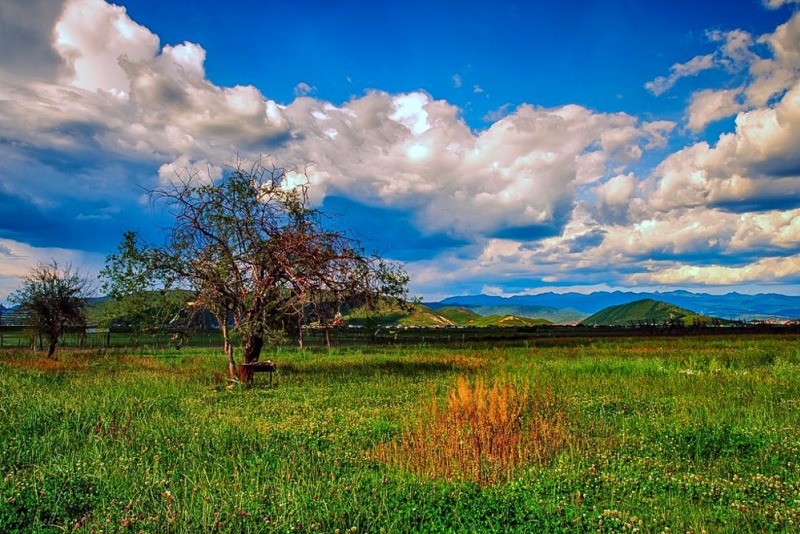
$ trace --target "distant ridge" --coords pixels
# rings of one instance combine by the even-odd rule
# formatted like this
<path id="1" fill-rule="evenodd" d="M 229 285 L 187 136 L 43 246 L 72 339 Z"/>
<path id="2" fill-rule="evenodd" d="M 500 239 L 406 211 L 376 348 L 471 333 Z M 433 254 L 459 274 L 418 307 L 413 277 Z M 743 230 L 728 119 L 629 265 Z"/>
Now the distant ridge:
<path id="1" fill-rule="evenodd" d="M 664 302 L 705 315 L 727 319 L 754 320 L 786 320 L 800 318 L 800 297 L 772 293 L 768 294 L 747 295 L 734 292 L 723 295 L 715 295 L 685 291 L 635 293 L 618 291 L 584 294 L 571 292 L 560 294 L 551 292 L 534 295 L 506 297 L 483 295 L 461 296 L 449 297 L 437 303 L 428 304 L 433 308 L 448 306 L 460 306 L 474 309 L 483 306 L 542 306 L 562 310 L 570 308 L 588 316 L 610 306 L 630 303 L 639 300 L 650 299 Z"/>

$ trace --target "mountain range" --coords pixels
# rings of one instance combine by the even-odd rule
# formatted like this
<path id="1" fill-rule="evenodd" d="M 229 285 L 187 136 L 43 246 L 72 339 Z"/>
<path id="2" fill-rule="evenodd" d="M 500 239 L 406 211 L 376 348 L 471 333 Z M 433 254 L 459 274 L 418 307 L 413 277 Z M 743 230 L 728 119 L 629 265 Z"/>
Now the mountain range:
<path id="1" fill-rule="evenodd" d="M 643 293 L 616 291 L 612 292 L 596 292 L 587 294 L 575 293 L 546 293 L 508 297 L 485 295 L 455 296 L 447 298 L 439 302 L 425 304 L 433 309 L 456 306 L 477 310 L 486 307 L 501 307 L 514 306 L 514 315 L 530 317 L 543 317 L 534 309 L 525 309 L 532 307 L 544 307 L 562 311 L 577 312 L 581 316 L 575 319 L 562 320 L 549 318 L 555 322 L 564 323 L 582 319 L 610 306 L 625 304 L 644 299 L 651 299 L 671 304 L 702 315 L 734 320 L 784 320 L 800 318 L 800 296 L 790 296 L 772 293 L 749 295 L 734 292 L 722 295 L 716 295 L 679 290 L 667 292 L 647 292 Z M 502 308 L 494 308 L 495 314 Z"/>

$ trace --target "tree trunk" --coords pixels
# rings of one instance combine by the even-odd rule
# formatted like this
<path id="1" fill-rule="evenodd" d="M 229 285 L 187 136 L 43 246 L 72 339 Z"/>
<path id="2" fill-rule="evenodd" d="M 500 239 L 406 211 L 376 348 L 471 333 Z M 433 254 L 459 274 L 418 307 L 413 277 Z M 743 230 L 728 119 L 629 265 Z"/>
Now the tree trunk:
<path id="1" fill-rule="evenodd" d="M 56 348 L 58 338 L 56 337 L 52 337 L 52 335 L 49 339 L 48 351 L 47 358 L 50 359 L 54 359 L 54 356 Z"/>
<path id="2" fill-rule="evenodd" d="M 298 336 L 299 346 L 302 350 L 303 346 L 303 328 L 302 321 L 303 317 L 301 313 L 298 319 Z"/>
<path id="3" fill-rule="evenodd" d="M 243 348 L 243 363 L 253 363 L 258 361 L 264 344 L 264 340 L 263 336 L 257 335 L 250 335 L 245 340 Z"/>
<path id="4" fill-rule="evenodd" d="M 257 363 L 264 343 L 263 336 L 251 335 L 244 341 L 242 364 Z M 240 365 L 239 370 L 239 376 L 241 381 L 245 383 L 250 383 L 252 380 L 252 374 L 247 368 Z"/>
<path id="5" fill-rule="evenodd" d="M 227 361 L 227 372 L 229 380 L 236 380 L 238 375 L 236 363 L 233 354 L 233 346 L 229 339 L 227 326 L 222 322 L 220 322 L 221 331 L 223 340 L 223 349 L 225 353 Z"/>

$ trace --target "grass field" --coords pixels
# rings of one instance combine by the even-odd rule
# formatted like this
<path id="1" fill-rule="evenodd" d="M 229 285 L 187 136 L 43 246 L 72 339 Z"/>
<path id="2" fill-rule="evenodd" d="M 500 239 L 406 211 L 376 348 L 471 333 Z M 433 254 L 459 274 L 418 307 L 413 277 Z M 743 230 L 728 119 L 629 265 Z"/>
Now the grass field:
<path id="1" fill-rule="evenodd" d="M 777 337 L 544 340 L 521 347 L 480 346 L 463 348 L 415 346 L 325 350 L 284 350 L 263 355 L 278 362 L 274 386 L 258 374 L 255 387 L 228 386 L 223 377 L 224 362 L 220 352 L 191 346 L 179 350 L 60 350 L 58 362 L 43 360 L 43 354 L 14 349 L 0 350 L 0 532 L 412 532 L 797 532 L 800 526 L 800 339 Z"/>

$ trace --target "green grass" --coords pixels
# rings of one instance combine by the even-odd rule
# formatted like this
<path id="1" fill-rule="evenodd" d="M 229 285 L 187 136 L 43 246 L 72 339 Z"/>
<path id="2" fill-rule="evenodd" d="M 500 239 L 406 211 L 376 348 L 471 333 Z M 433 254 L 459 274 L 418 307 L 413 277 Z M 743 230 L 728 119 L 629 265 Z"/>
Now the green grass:
<path id="1" fill-rule="evenodd" d="M 265 355 L 279 364 L 274 387 L 258 374 L 255 388 L 229 387 L 223 379 L 224 359 L 218 352 L 199 347 L 92 350 L 60 349 L 58 362 L 44 361 L 40 353 L 9 349 L 0 351 L 0 532 L 125 531 L 142 532 L 533 532 L 796 532 L 800 518 L 800 350 L 797 338 L 672 338 L 565 342 L 523 347 L 432 348 L 427 346 L 303 351 L 282 349 Z M 392 442 L 423 417 L 434 396 L 443 402 L 460 378 L 521 381 L 563 402 L 568 441 L 555 457 L 519 470 L 510 481 L 492 485 L 445 481 L 377 462 L 370 453 L 381 444 Z"/>

